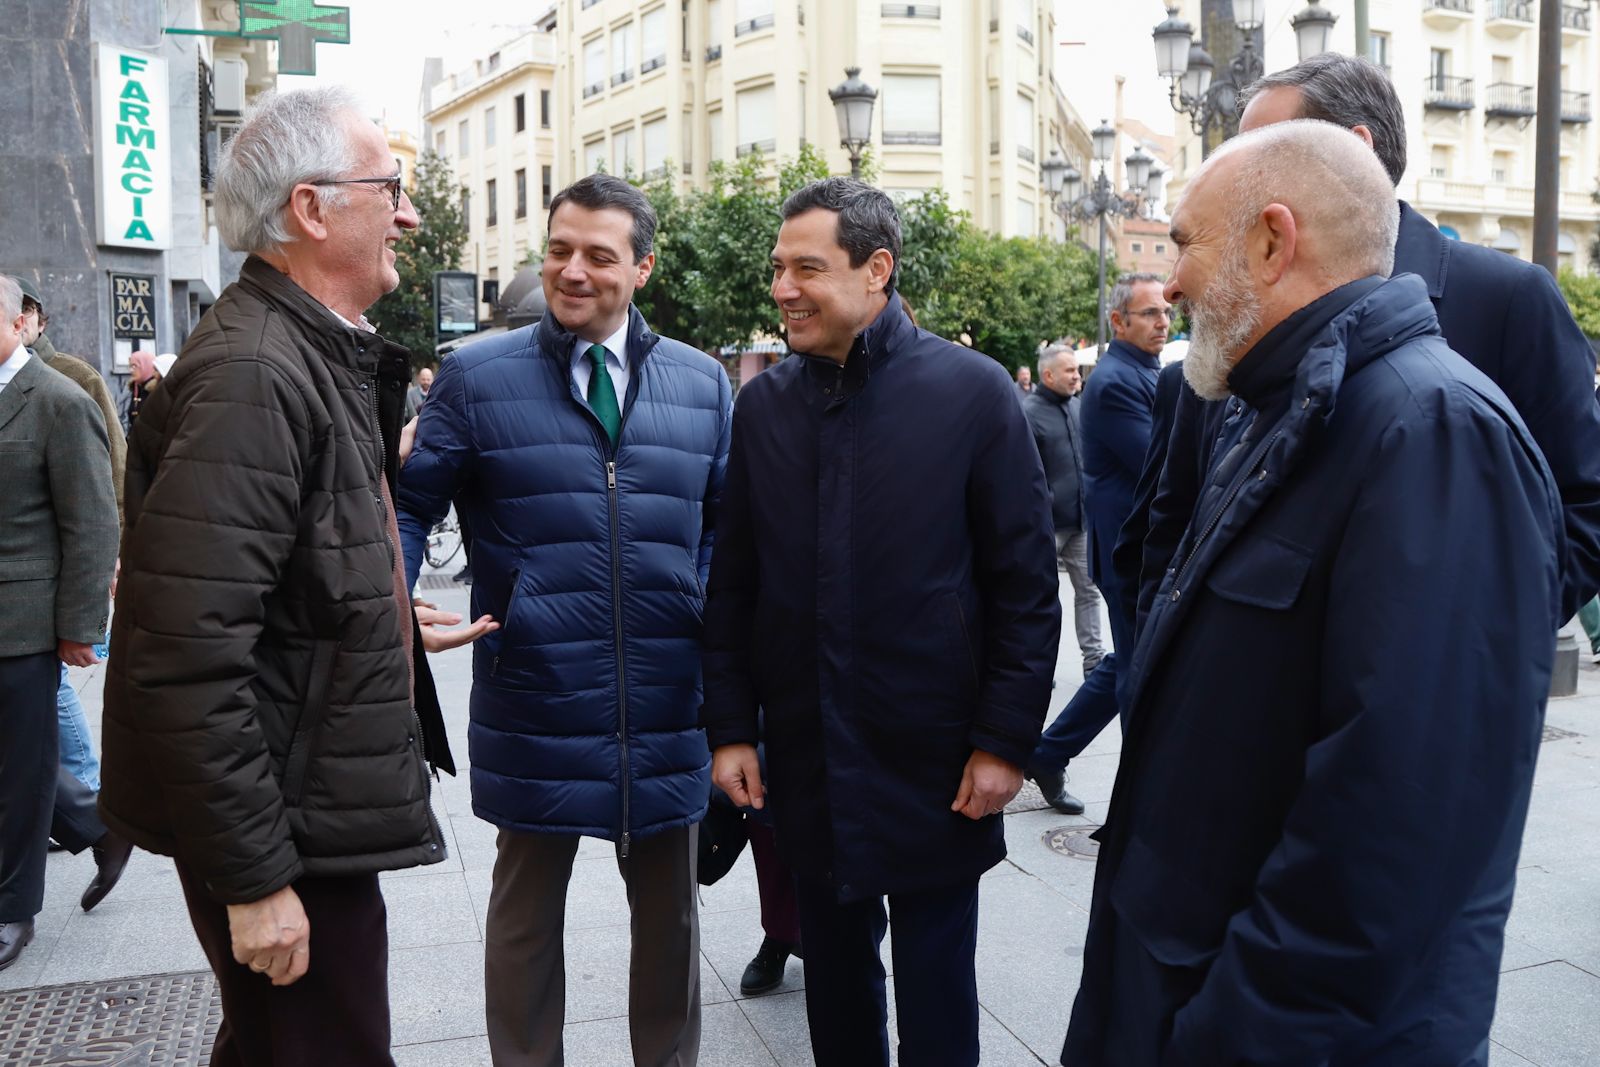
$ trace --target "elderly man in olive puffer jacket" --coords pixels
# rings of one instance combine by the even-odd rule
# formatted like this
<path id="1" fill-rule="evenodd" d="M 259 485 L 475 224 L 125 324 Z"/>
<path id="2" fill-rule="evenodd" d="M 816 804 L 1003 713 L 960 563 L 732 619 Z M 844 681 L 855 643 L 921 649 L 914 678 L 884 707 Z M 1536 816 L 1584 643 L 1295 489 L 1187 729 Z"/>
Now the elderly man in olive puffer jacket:
<path id="1" fill-rule="evenodd" d="M 430 810 L 427 760 L 453 771 L 426 671 L 401 574 L 391 499 L 408 357 L 367 325 L 363 311 L 397 284 L 392 244 L 418 223 L 381 134 L 360 116 L 344 90 L 319 88 L 267 98 L 231 140 L 218 173 L 219 225 L 230 246 L 254 253 L 190 338 L 174 370 L 135 423 L 129 458 L 125 539 L 105 699 L 102 810 L 108 824 L 147 849 L 175 857 L 193 923 L 221 987 L 224 1009 L 212 1063 L 388 1065 L 387 938 L 377 872 L 444 860 L 445 842 Z"/>

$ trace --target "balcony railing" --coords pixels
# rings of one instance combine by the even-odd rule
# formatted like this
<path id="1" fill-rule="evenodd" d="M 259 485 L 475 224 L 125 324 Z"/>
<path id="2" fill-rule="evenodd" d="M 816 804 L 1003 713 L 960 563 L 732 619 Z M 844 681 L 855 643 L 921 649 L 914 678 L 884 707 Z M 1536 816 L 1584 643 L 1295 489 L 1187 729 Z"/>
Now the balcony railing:
<path id="1" fill-rule="evenodd" d="M 583 97 L 586 99 L 596 96 L 604 92 L 606 83 L 602 80 L 586 85 L 583 90 Z"/>
<path id="2" fill-rule="evenodd" d="M 991 141 L 989 144 L 989 155 L 999 155 L 1001 146 L 999 141 Z"/>
<path id="3" fill-rule="evenodd" d="M 989 20 L 989 32 L 994 33 L 999 31 L 999 21 L 996 17 Z"/>
<path id="4" fill-rule="evenodd" d="M 1034 42 L 1034 36 L 1032 32 L 1029 28 L 1019 25 L 1016 30 L 1018 38 L 1022 40 L 1031 46 Z"/>
<path id="5" fill-rule="evenodd" d="M 1473 79 L 1443 75 L 1430 75 L 1425 80 L 1424 101 L 1425 107 L 1446 110 L 1471 110 L 1474 106 Z"/>
<path id="6" fill-rule="evenodd" d="M 798 24 L 801 26 L 805 26 L 806 20 L 805 10 L 803 4 L 797 4 L 797 14 Z"/>
<path id="7" fill-rule="evenodd" d="M 776 140 L 771 138 L 761 140 L 738 145 L 736 150 L 737 156 L 742 157 L 757 153 L 770 154 L 776 151 Z"/>
<path id="8" fill-rule="evenodd" d="M 1424 11 L 1440 10 L 1470 14 L 1473 10 L 1472 0 L 1425 0 Z"/>
<path id="9" fill-rule="evenodd" d="M 715 44 L 707 47 L 705 51 L 705 58 L 708 63 L 720 60 L 722 58 L 723 48 L 721 44 Z"/>
<path id="10" fill-rule="evenodd" d="M 1532 0 L 1490 0 L 1488 15 L 1490 19 L 1504 19 L 1530 23 L 1535 21 Z"/>
<path id="11" fill-rule="evenodd" d="M 1563 29 L 1587 32 L 1592 29 L 1590 6 L 1586 3 L 1580 5 L 1562 4 L 1561 19 Z"/>
<path id="12" fill-rule="evenodd" d="M 1019 158 L 1031 164 L 1035 162 L 1036 158 L 1034 150 L 1031 146 L 1019 145 L 1017 148 L 1017 154 Z"/>
<path id="13" fill-rule="evenodd" d="M 1501 82 L 1495 82 L 1486 86 L 1485 103 L 1485 114 L 1490 116 L 1523 118 L 1533 116 L 1536 112 L 1534 90 L 1532 86 Z"/>
<path id="14" fill-rule="evenodd" d="M 663 165 L 645 170 L 641 176 L 643 181 L 652 181 L 665 178 L 669 172 L 667 166 Z"/>
<path id="15" fill-rule="evenodd" d="M 1563 123 L 1586 123 L 1591 121 L 1590 93 L 1563 90 L 1561 94 L 1560 118 Z"/>
<path id="16" fill-rule="evenodd" d="M 581 9 L 587 9 L 601 2 L 601 0 L 582 0 Z"/>
<path id="17" fill-rule="evenodd" d="M 930 19 L 937 20 L 941 18 L 941 5 L 937 3 L 883 3 L 881 7 L 882 17 L 921 19 Z"/>
<path id="18" fill-rule="evenodd" d="M 642 75 L 665 66 L 665 55 L 663 54 L 651 58 L 643 62 L 640 68 L 640 74 Z"/>
<path id="19" fill-rule="evenodd" d="M 610 80 L 613 87 L 620 85 L 632 80 L 634 73 L 630 70 L 623 70 L 612 75 Z"/>
<path id="20" fill-rule="evenodd" d="M 888 145 L 940 145 L 942 141 L 941 131 L 899 131 L 885 130 L 882 136 L 883 144 Z"/>
<path id="21" fill-rule="evenodd" d="M 775 16 L 769 13 L 735 24 L 735 37 L 741 36 L 774 26 Z"/>

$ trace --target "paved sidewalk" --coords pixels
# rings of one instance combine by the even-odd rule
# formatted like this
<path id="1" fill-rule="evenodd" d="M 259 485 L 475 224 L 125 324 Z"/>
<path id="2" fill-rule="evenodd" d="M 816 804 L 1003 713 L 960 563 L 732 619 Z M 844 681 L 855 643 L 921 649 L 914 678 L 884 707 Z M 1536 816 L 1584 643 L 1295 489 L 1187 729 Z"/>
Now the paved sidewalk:
<path id="1" fill-rule="evenodd" d="M 1584 664 L 1578 697 L 1552 702 L 1523 855 L 1516 906 L 1509 925 L 1491 1063 L 1496 1067 L 1600 1065 L 1600 670 Z M 1107 809 L 1121 741 L 1112 727 L 1073 765 L 1071 789 L 1088 803 L 1086 818 L 1065 817 L 1043 807 L 1031 785 L 1006 816 L 1010 858 L 983 878 L 978 966 L 984 1064 L 1000 1067 L 1055 1065 L 1079 971 L 1095 863 L 1051 849 L 1052 839 L 1069 851 Z M 395 1055 L 400 1067 L 488 1064 L 482 1009 L 483 930 L 494 852 L 494 831 L 471 814 L 466 775 L 438 785 L 433 803 L 451 844 L 445 864 L 383 876 L 389 914 Z M 135 855 L 121 884 L 92 914 L 81 913 L 76 902 L 93 869 L 87 855 L 49 857 L 47 896 L 35 941 L 16 966 L 0 974 L 0 991 L 205 969 L 170 861 L 142 853 Z M 780 991 L 754 1000 L 737 996 L 739 976 L 762 939 L 754 874 L 747 854 L 730 875 L 702 895 L 704 1034 L 700 1063 L 708 1067 L 810 1066 L 800 964 L 792 960 Z M 610 845 L 586 839 L 575 866 L 567 911 L 567 1062 L 574 1067 L 618 1067 L 630 1063 L 626 1014 L 628 939 L 626 902 Z M 432 661 L 459 759 L 464 757 L 470 653 L 460 649 Z M 1068 635 L 1059 667 L 1053 715 L 1081 682 L 1077 649 Z M 98 737 L 101 674 L 99 668 L 74 673 Z M 443 608 L 466 612 L 466 590 L 423 590 Z"/>

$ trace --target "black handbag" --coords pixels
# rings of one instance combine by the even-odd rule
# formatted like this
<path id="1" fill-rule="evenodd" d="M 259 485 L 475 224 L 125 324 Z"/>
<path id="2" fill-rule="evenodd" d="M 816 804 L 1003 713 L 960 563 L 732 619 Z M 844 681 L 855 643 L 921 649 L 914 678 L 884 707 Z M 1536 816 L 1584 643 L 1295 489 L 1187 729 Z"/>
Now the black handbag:
<path id="1" fill-rule="evenodd" d="M 698 882 L 703 886 L 712 886 L 733 868 L 749 839 L 745 812 L 735 807 L 721 790 L 713 786 L 707 813 L 699 828 L 698 843 Z"/>

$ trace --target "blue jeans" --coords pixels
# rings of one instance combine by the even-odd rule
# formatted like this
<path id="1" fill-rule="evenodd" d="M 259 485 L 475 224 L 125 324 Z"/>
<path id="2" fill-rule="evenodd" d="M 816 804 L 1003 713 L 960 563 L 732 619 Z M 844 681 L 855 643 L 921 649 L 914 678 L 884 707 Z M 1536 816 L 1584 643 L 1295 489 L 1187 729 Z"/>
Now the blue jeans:
<path id="1" fill-rule="evenodd" d="M 1124 676 L 1131 665 L 1133 645 L 1131 620 L 1123 618 L 1122 601 L 1113 575 L 1102 582 L 1101 591 L 1107 604 L 1114 650 L 1104 657 L 1052 723 L 1045 730 L 1030 759 L 1030 768 L 1049 770 L 1061 768 L 1078 755 L 1121 711 L 1121 690 L 1126 681 Z"/>
<path id="2" fill-rule="evenodd" d="M 69 682 L 66 664 L 61 664 L 56 701 L 60 747 L 59 757 L 61 766 L 91 790 L 98 793 L 100 786 L 100 765 L 94 751 L 92 737 L 87 719 L 76 692 Z"/>

